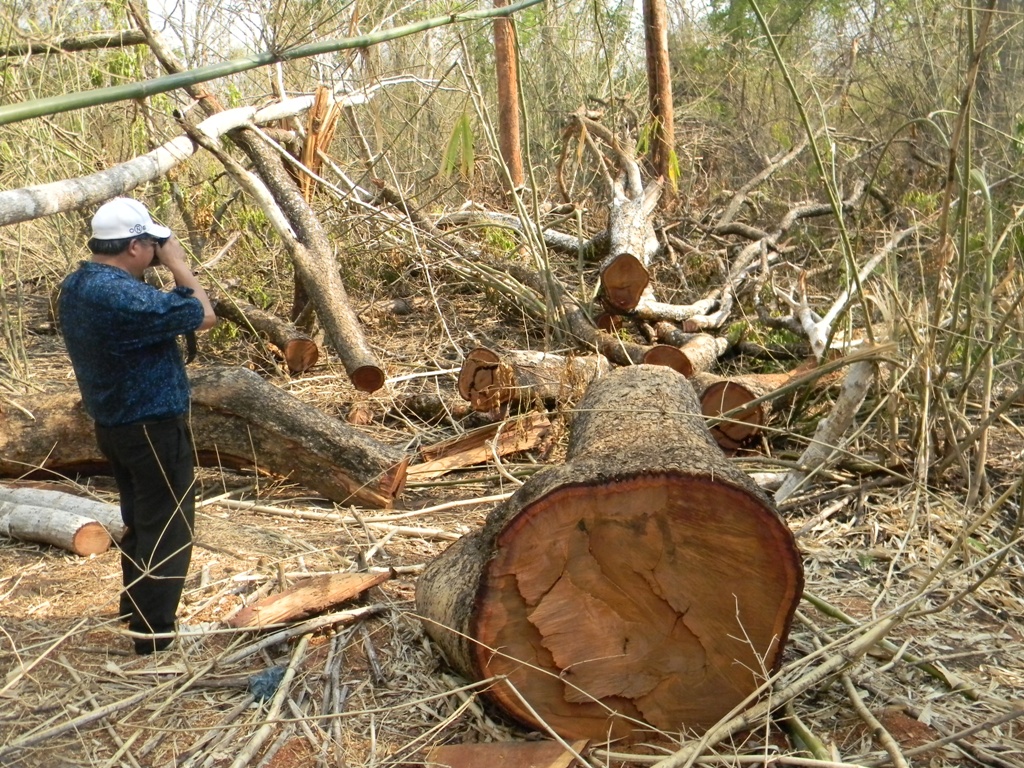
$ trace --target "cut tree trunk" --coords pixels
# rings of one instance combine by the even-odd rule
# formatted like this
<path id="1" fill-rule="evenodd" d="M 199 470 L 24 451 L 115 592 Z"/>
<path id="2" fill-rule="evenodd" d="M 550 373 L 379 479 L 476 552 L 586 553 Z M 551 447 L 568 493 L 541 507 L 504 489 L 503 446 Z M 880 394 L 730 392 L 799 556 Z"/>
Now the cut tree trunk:
<path id="1" fill-rule="evenodd" d="M 716 418 L 773 392 L 788 383 L 792 377 L 792 373 L 775 374 L 754 374 L 724 378 L 709 376 L 699 377 L 701 411 L 707 418 Z M 719 446 L 726 451 L 734 451 L 748 444 L 759 437 L 773 414 L 774 402 L 769 399 L 730 415 L 712 427 L 710 431 Z"/>
<path id="2" fill-rule="evenodd" d="M 404 485 L 408 456 L 301 401 L 245 369 L 224 367 L 201 370 L 192 376 L 192 406 L 190 421 L 199 462 L 204 466 L 253 469 L 285 476 L 338 503 L 358 503 L 374 507 L 389 507 Z M 14 408 L 0 414 L 0 477 L 17 477 L 107 473 L 110 469 L 96 446 L 93 424 L 83 411 L 77 389 L 22 402 L 33 418 Z"/>
<path id="3" fill-rule="evenodd" d="M 84 517 L 100 523 L 115 542 L 120 542 L 126 531 L 119 506 L 58 491 L 38 488 L 24 487 L 19 488 L 0 486 L 0 502 L 4 502 L 46 508 Z"/>
<path id="4" fill-rule="evenodd" d="M 466 356 L 458 378 L 459 393 L 475 410 L 484 412 L 493 410 L 507 403 L 528 403 L 536 401 L 546 404 L 563 401 L 575 392 L 580 392 L 593 379 L 610 371 L 611 365 L 603 355 L 594 355 L 582 357 L 565 356 L 533 351 L 512 351 L 500 355 L 489 349 L 481 347 L 470 351 Z"/>
<path id="5" fill-rule="evenodd" d="M 0 501 L 0 535 L 19 540 L 53 545 L 80 556 L 88 556 L 105 552 L 111 546 L 111 539 L 106 530 L 99 522 L 83 516 L 57 509 Z"/>
<path id="6" fill-rule="evenodd" d="M 661 343 L 651 348 L 644 356 L 644 363 L 667 366 L 689 378 L 695 374 L 709 371 L 728 347 L 728 340 L 723 337 L 718 337 L 707 334 L 694 334 L 681 348 Z"/>
<path id="7" fill-rule="evenodd" d="M 592 384 L 577 410 L 565 465 L 542 470 L 490 514 L 482 529 L 459 540 L 426 568 L 418 583 L 416 604 L 428 632 L 457 671 L 471 680 L 496 679 L 486 695 L 510 716 L 531 728 L 551 728 L 566 738 L 628 738 L 644 722 L 669 731 L 708 728 L 749 695 L 778 664 L 802 587 L 802 567 L 792 534 L 763 493 L 717 449 L 705 427 L 689 380 L 659 366 L 637 366 L 618 370 Z"/>
<path id="8" fill-rule="evenodd" d="M 232 298 L 218 301 L 214 305 L 216 314 L 238 326 L 243 332 L 261 334 L 272 342 L 280 352 L 290 372 L 294 374 L 305 372 L 315 364 L 319 357 L 319 350 L 315 342 L 307 335 L 288 322 L 269 312 L 243 301 Z"/>

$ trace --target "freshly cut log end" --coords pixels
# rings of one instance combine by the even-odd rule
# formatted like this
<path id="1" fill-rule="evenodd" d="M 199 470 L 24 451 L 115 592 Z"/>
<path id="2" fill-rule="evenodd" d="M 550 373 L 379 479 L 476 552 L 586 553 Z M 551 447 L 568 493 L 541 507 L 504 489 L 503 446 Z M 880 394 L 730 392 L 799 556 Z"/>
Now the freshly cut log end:
<path id="1" fill-rule="evenodd" d="M 112 545 L 110 536 L 102 524 L 92 519 L 62 509 L 0 501 L 0 536 L 21 540 L 47 544 L 58 547 L 79 556 L 87 556 L 104 553 Z"/>
<path id="2" fill-rule="evenodd" d="M 350 380 L 355 387 L 360 391 L 371 393 L 380 389 L 384 386 L 385 380 L 384 372 L 378 367 L 374 365 L 363 365 L 354 369 L 350 374 Z"/>
<path id="3" fill-rule="evenodd" d="M 77 530 L 73 535 L 71 551 L 80 556 L 88 556 L 105 552 L 111 547 L 111 538 L 104 527 L 99 522 L 90 522 Z"/>
<path id="4" fill-rule="evenodd" d="M 459 373 L 457 385 L 460 396 L 471 404 L 474 411 L 483 412 L 494 410 L 501 404 L 501 390 L 511 386 L 511 374 L 503 369 L 499 355 L 486 347 L 478 347 L 467 353 Z"/>
<path id="5" fill-rule="evenodd" d="M 701 396 L 701 408 L 704 415 L 710 418 L 716 418 L 757 398 L 749 389 L 740 384 L 729 381 L 720 381 L 709 386 Z M 766 421 L 765 409 L 760 406 L 751 406 L 732 415 L 712 428 L 712 436 L 722 435 L 734 446 L 740 445 L 759 434 Z"/>
<path id="6" fill-rule="evenodd" d="M 610 307 L 622 311 L 629 312 L 636 307 L 649 283 L 649 273 L 640 260 L 628 253 L 623 253 L 611 260 L 602 272 L 601 277 L 604 300 Z"/>
<path id="7" fill-rule="evenodd" d="M 735 450 L 749 443 L 760 435 L 773 413 L 773 401 L 769 399 L 745 408 L 747 404 L 766 396 L 788 383 L 792 377 L 791 373 L 776 374 L 754 374 L 723 379 L 702 376 L 701 412 L 708 418 L 717 418 L 735 409 L 740 409 L 713 427 L 710 432 L 723 450 Z"/>
<path id="8" fill-rule="evenodd" d="M 315 342 L 309 339 L 291 339 L 283 350 L 283 355 L 290 373 L 295 374 L 305 372 L 314 366 L 319 358 L 319 350 Z M 377 388 L 383 385 L 382 381 Z"/>
<path id="9" fill-rule="evenodd" d="M 793 536 L 768 499 L 716 449 L 698 413 L 699 403 L 687 379 L 663 367 L 642 365 L 616 371 L 591 385 L 574 420 L 566 465 L 539 472 L 489 516 L 485 528 L 458 541 L 423 571 L 417 590 L 417 609 L 428 618 L 427 630 L 455 668 L 470 679 L 501 679 L 487 690 L 489 698 L 512 717 L 531 728 L 550 727 L 565 738 L 629 738 L 648 724 L 667 731 L 707 729 L 748 696 L 778 665 L 803 584 L 802 567 Z"/>
<path id="10" fill-rule="evenodd" d="M 673 346 L 660 344 L 652 347 L 644 354 L 643 364 L 665 366 L 687 377 L 691 376 L 693 369 L 689 360 L 681 350 Z"/>

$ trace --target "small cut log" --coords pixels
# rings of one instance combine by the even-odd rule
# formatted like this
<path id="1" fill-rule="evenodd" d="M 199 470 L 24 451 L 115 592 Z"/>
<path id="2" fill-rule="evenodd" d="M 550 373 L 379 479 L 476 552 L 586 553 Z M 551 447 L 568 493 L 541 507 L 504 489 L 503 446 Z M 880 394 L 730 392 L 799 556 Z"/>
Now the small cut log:
<path id="1" fill-rule="evenodd" d="M 45 508 L 81 516 L 100 523 L 115 542 L 120 542 L 126 531 L 119 506 L 54 490 L 26 487 L 10 487 L 0 486 L 0 501 Z"/>
<path id="2" fill-rule="evenodd" d="M 721 419 L 709 429 L 716 442 L 724 451 L 734 451 L 748 444 L 761 435 L 763 429 L 769 422 L 775 407 L 771 399 L 745 407 L 749 403 L 770 394 L 788 383 L 793 378 L 791 373 L 776 374 L 753 374 L 726 378 L 722 378 L 705 375 L 697 379 L 700 392 L 701 412 L 710 419 Z"/>
<path id="3" fill-rule="evenodd" d="M 319 357 L 319 349 L 312 339 L 293 325 L 269 312 L 237 299 L 233 298 L 217 301 L 214 306 L 217 315 L 232 322 L 244 333 L 259 334 L 270 340 L 280 352 L 291 374 L 303 373 L 315 365 Z"/>
<path id="4" fill-rule="evenodd" d="M 462 538 L 426 567 L 417 585 L 416 604 L 428 633 L 457 672 L 472 680 L 495 679 L 485 695 L 504 712 L 530 728 L 551 729 L 565 738 L 628 738 L 645 723 L 670 731 L 707 729 L 751 694 L 777 666 L 802 589 L 802 567 L 793 536 L 767 497 L 718 450 L 704 426 L 697 399 L 688 380 L 665 368 L 643 365 L 620 369 L 593 383 L 576 411 L 565 465 L 539 471 L 488 517 L 483 529 Z"/>
<path id="5" fill-rule="evenodd" d="M 581 357 L 565 356 L 533 351 L 513 351 L 500 356 L 492 350 L 481 347 L 470 351 L 466 356 L 458 378 L 459 393 L 476 411 L 487 412 L 509 403 L 526 403 L 537 401 L 546 404 L 561 402 L 582 389 L 597 376 L 607 373 L 611 367 L 609 361 L 602 354 Z"/>
<path id="6" fill-rule="evenodd" d="M 709 371 L 728 347 L 728 340 L 723 337 L 718 337 L 708 334 L 694 334 L 681 348 L 664 344 L 655 345 L 645 354 L 643 363 L 667 366 L 689 378 L 695 374 Z"/>
<path id="7" fill-rule="evenodd" d="M 242 609 L 229 622 L 230 626 L 237 628 L 261 628 L 277 624 L 305 619 L 352 599 L 391 578 L 392 572 L 376 573 L 354 573 L 334 574 L 306 579 L 286 591 L 266 597 Z"/>
<path id="8" fill-rule="evenodd" d="M 111 544 L 111 539 L 106 530 L 100 523 L 87 517 L 58 509 L 8 502 L 0 502 L 0 536 L 25 541 L 47 544 L 58 547 L 79 556 L 89 556 L 107 551 Z"/>

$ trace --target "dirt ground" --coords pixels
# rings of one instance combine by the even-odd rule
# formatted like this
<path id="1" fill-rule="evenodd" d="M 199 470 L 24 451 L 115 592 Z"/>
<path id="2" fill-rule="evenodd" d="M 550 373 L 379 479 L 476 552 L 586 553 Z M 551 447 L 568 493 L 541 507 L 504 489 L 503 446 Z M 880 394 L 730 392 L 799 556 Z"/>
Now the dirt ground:
<path id="1" fill-rule="evenodd" d="M 542 738 L 502 719 L 475 689 L 449 671 L 424 634 L 414 609 L 415 575 L 453 539 L 481 524 L 493 503 L 476 503 L 395 519 L 408 511 L 515 490 L 492 464 L 407 488 L 395 511 L 359 510 L 336 506 L 281 478 L 201 469 L 196 546 L 180 613 L 185 632 L 171 652 L 137 658 L 115 617 L 120 575 L 116 551 L 82 559 L 53 548 L 0 537 L 0 765 L 30 768 L 57 766 L 423 766 L 430 746 Z M 1015 499 L 968 535 L 964 530 L 984 509 L 965 509 L 959 487 L 921 488 L 909 481 L 859 477 L 839 467 L 782 510 L 803 552 L 807 599 L 800 607 L 775 691 L 793 705 L 704 749 L 709 762 L 745 755 L 748 765 L 800 757 L 807 764 L 887 765 L 901 756 L 915 766 L 1024 766 L 1020 703 L 1024 689 L 1024 567 Z M 252 596 L 272 593 L 309 575 L 358 569 L 395 569 L 395 576 L 346 609 L 363 612 L 362 617 L 270 642 L 260 633 L 227 629 L 222 622 Z M 417 388 L 451 394 L 455 377 L 449 373 L 402 382 L 380 396 L 359 395 L 346 380 L 340 367 L 330 360 L 294 380 L 271 372 L 274 382 L 341 419 L 357 404 L 373 418 L 368 433 L 409 450 L 465 430 L 467 421 L 427 425 L 395 413 L 394 404 Z M 399 315 L 363 308 L 363 316 L 392 376 L 450 369 L 454 362 L 436 353 L 447 331 L 465 341 L 502 339 L 505 329 L 484 307 L 463 303 L 445 331 L 430 299 L 411 298 L 412 313 Z M 786 689 L 834 658 L 923 588 L 911 614 L 866 655 L 846 666 L 847 679 L 831 674 L 790 698 Z M 651 764 L 694 742 L 693 736 L 653 732 L 631 745 L 594 745 L 587 758 L 594 766 Z M 70 371 L 41 311 L 28 340 L 32 387 L 70 386 Z M 993 442 L 990 464 L 994 499 L 1020 473 L 1021 433 L 1007 426 Z M 556 431 L 546 451 L 507 458 L 505 468 L 515 473 L 558 458 L 564 443 L 563 412 L 556 412 Z M 239 344 L 228 361 L 218 350 L 205 349 L 201 361 L 266 366 L 267 351 Z M 64 489 L 115 502 L 112 480 L 99 476 L 60 483 Z M 253 677 L 278 667 L 288 668 L 277 697 L 256 702 Z M 10 372 L 3 392 L 11 399 L 21 378 Z M 764 468 L 754 456 L 733 459 L 752 471 Z M 301 519 L 302 512 L 331 513 L 335 519 Z M 43 299 L 28 294 L 27 309 L 39 310 Z M 822 743 L 812 763 L 812 736 Z"/>

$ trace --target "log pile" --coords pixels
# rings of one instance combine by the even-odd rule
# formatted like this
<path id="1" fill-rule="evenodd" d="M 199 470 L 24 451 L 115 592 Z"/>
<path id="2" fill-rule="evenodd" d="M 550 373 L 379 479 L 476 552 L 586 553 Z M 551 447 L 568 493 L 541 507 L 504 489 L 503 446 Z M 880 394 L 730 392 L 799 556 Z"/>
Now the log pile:
<path id="1" fill-rule="evenodd" d="M 490 515 L 482 529 L 457 541 L 423 571 L 415 600 L 429 634 L 458 673 L 472 680 L 498 679 L 486 692 L 494 704 L 527 727 L 553 730 L 565 738 L 627 738 L 644 723 L 672 731 L 707 728 L 749 695 L 778 663 L 802 586 L 802 566 L 792 535 L 767 498 L 716 447 L 704 425 L 696 395 L 685 378 L 661 366 L 622 368 L 592 384 L 575 413 L 566 464 L 541 470 Z"/>

